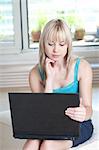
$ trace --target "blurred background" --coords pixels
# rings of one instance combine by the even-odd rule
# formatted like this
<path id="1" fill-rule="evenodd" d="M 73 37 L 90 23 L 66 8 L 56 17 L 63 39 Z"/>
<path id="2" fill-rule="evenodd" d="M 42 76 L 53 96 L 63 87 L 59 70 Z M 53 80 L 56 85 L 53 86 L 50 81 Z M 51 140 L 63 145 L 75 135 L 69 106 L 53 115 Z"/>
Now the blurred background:
<path id="1" fill-rule="evenodd" d="M 99 115 L 99 11 L 98 0 L 63 0 L 59 1 L 55 0 L 0 0 L 0 150 L 16 150 L 22 149 L 22 144 L 25 142 L 23 141 L 13 139 L 10 116 L 9 105 L 8 92 L 31 92 L 29 86 L 28 77 L 30 69 L 38 62 L 39 41 L 40 35 L 42 31 L 44 26 L 49 20 L 54 18 L 58 18 L 62 19 L 66 21 L 71 31 L 73 43 L 73 53 L 80 56 L 85 58 L 91 65 L 93 72 L 93 94 L 92 92 L 93 100 L 93 106 L 95 119 L 93 119 L 95 126 L 95 134 L 94 139 L 99 141 L 99 129 L 97 125 L 99 124 L 99 120 L 97 116 Z"/>

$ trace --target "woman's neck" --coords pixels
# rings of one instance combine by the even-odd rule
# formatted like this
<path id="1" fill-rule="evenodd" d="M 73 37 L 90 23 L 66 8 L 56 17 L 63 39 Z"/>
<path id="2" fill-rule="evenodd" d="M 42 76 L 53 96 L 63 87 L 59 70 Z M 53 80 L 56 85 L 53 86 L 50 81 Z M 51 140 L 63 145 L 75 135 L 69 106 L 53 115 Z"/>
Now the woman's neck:
<path id="1" fill-rule="evenodd" d="M 56 65 L 59 69 L 60 70 L 64 68 L 66 68 L 66 60 L 60 60 L 55 62 L 55 67 Z"/>

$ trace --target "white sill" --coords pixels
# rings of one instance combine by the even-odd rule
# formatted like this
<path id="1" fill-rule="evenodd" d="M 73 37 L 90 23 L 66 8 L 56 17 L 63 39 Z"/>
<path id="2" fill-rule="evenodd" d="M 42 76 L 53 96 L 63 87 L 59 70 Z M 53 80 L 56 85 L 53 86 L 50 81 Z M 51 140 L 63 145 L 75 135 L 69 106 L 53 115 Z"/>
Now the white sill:
<path id="1" fill-rule="evenodd" d="M 31 51 L 27 52 L 29 51 L 24 51 L 24 52 L 12 54 L 0 55 L 0 65 L 7 65 L 22 64 L 35 64 L 38 60 L 38 53 L 36 52 Z"/>
<path id="2" fill-rule="evenodd" d="M 35 49 L 33 52 L 33 49 L 27 49 L 29 50 L 24 50 L 20 53 L 6 54 L 4 54 L 0 55 L 0 65 L 7 65 L 22 64 L 36 64 L 38 61 L 38 49 Z M 99 63 L 99 46 L 82 47 L 81 46 L 79 47 L 73 47 L 73 53 L 75 53 L 75 54 L 80 56 L 83 57 L 89 61 L 89 63 Z"/>

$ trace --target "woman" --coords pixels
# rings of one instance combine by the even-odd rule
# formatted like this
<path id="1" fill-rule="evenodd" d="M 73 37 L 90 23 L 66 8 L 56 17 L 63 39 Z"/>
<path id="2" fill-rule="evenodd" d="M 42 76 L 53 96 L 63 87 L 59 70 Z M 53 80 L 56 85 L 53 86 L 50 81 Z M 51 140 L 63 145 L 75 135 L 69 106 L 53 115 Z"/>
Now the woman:
<path id="1" fill-rule="evenodd" d="M 80 122 L 80 134 L 79 138 L 75 138 L 74 140 L 69 139 L 67 140 L 41 140 L 43 141 L 37 140 L 27 140 L 23 148 L 25 150 L 66 150 L 72 147 L 74 147 L 86 141 L 92 136 L 93 130 L 93 126 L 91 122 L 92 108 L 92 70 L 88 62 L 83 59 L 80 58 L 71 54 L 72 46 L 72 40 L 70 31 L 67 25 L 64 21 L 59 19 L 55 19 L 48 22 L 45 27 L 41 35 L 40 41 L 39 44 L 39 64 L 36 65 L 31 71 L 29 77 L 30 85 L 32 92 L 40 92 L 49 93 L 47 92 L 53 93 L 51 92 L 58 93 L 78 93 L 79 91 L 80 99 L 80 103 L 79 107 L 72 108 L 68 108 L 65 112 L 65 115 L 69 116 L 72 119 Z"/>

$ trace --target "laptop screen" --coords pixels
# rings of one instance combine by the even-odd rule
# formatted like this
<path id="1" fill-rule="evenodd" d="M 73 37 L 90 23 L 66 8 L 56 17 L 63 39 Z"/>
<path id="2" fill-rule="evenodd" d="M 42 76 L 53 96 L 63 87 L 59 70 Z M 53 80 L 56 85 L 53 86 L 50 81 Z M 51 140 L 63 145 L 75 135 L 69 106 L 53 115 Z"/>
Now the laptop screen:
<path id="1" fill-rule="evenodd" d="M 75 121 L 71 119 L 67 116 L 65 114 L 65 110 L 69 107 L 75 107 L 79 106 L 79 95 L 77 94 L 68 94 L 42 93 L 9 93 L 9 99 L 11 114 L 13 131 L 13 135 L 15 138 L 30 139 L 65 139 L 79 136 L 79 122 Z"/>

